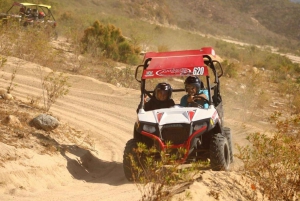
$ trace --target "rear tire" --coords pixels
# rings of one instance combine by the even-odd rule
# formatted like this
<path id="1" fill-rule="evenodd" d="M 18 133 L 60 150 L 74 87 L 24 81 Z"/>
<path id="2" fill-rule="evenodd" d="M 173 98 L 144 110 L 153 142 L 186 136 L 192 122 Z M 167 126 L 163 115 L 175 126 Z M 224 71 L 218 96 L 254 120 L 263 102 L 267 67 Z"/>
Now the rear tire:
<path id="1" fill-rule="evenodd" d="M 216 171 L 225 170 L 229 170 L 230 158 L 230 151 L 228 141 L 226 137 L 220 133 L 215 133 L 217 134 L 213 134 L 211 139 L 210 146 L 210 161 L 212 170 Z"/>

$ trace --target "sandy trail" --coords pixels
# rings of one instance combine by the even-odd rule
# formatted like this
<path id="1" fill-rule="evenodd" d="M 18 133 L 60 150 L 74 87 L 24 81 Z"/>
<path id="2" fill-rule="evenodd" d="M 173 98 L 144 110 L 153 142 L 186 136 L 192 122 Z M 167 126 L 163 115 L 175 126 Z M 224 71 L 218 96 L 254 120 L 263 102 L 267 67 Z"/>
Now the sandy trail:
<path id="1" fill-rule="evenodd" d="M 50 111 L 64 122 L 67 122 L 73 126 L 90 134 L 95 140 L 95 149 L 98 150 L 91 155 L 81 153 L 79 149 L 65 156 L 52 156 L 41 162 L 39 168 L 35 168 L 36 174 L 40 174 L 38 179 L 34 178 L 34 173 L 31 174 L 33 178 L 27 178 L 22 180 L 23 189 L 18 188 L 16 182 L 7 187 L 1 189 L 0 200 L 41 200 L 45 201 L 64 200 L 72 200 L 77 201 L 86 200 L 90 201 L 97 200 L 115 201 L 116 200 L 140 200 L 140 194 L 134 184 L 128 182 L 124 176 L 122 164 L 123 151 L 125 144 L 132 136 L 133 125 L 136 119 L 136 115 L 135 111 L 138 103 L 139 95 L 139 91 L 131 89 L 119 88 L 110 84 L 104 83 L 88 77 L 70 75 L 70 80 L 72 87 L 69 94 L 54 105 Z M 20 64 L 15 81 L 18 84 L 12 94 L 19 99 L 27 100 L 27 97 L 35 97 L 40 96 L 42 92 L 36 64 L 28 63 L 22 63 L 22 61 L 15 58 L 9 58 L 7 64 L 1 72 L 4 79 L 0 79 L 0 86 L 7 86 L 10 81 L 11 72 L 14 67 Z M 227 114 L 226 121 L 227 126 L 232 128 L 233 138 L 233 143 L 246 144 L 245 134 L 257 128 L 244 129 L 239 121 L 231 118 Z M 2 178 L 7 178 L 3 174 L 14 174 L 22 179 L 30 167 L 28 167 L 21 171 L 15 172 L 8 169 L 2 174 Z M 80 166 L 78 159 L 89 164 L 89 168 L 85 169 Z M 207 176 L 220 173 L 215 173 L 207 172 Z M 50 71 L 46 68 L 43 68 L 44 71 Z M 202 186 L 204 194 L 206 189 Z M 237 168 L 240 164 L 236 162 Z M 31 179 L 35 181 L 28 182 Z"/>

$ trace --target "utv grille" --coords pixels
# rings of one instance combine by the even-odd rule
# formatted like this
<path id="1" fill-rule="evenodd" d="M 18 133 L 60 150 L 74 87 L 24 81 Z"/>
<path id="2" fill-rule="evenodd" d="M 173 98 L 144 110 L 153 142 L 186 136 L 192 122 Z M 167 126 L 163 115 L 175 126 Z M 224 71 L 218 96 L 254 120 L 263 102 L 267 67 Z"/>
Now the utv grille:
<path id="1" fill-rule="evenodd" d="M 183 143 L 188 139 L 190 131 L 189 133 L 189 131 L 190 125 L 182 124 L 167 124 L 169 125 L 164 125 L 161 130 L 161 133 L 162 137 L 165 142 L 169 141 L 174 145 L 182 144 Z"/>

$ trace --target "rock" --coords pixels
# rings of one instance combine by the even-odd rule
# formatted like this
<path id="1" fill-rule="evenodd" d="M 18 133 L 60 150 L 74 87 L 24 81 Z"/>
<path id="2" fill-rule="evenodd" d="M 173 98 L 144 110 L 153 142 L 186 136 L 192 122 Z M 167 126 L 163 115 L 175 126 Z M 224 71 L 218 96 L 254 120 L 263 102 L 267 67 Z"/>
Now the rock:
<path id="1" fill-rule="evenodd" d="M 11 94 L 5 93 L 6 94 L 2 95 L 3 99 L 8 100 L 13 100 L 13 96 Z"/>
<path id="2" fill-rule="evenodd" d="M 21 123 L 17 117 L 13 115 L 11 115 L 7 116 L 3 121 L 2 119 L 2 123 L 13 127 L 20 127 L 18 128 L 22 127 L 22 124 Z"/>
<path id="3" fill-rule="evenodd" d="M 55 118 L 49 115 L 45 114 L 40 114 L 40 115 L 36 117 L 29 122 L 29 125 L 34 127 L 38 129 L 41 129 L 46 131 L 50 131 L 56 129 L 59 125 L 59 121 Z"/>
<path id="4" fill-rule="evenodd" d="M 258 74 L 259 72 L 259 71 L 256 67 L 252 67 L 252 70 L 254 74 Z"/>

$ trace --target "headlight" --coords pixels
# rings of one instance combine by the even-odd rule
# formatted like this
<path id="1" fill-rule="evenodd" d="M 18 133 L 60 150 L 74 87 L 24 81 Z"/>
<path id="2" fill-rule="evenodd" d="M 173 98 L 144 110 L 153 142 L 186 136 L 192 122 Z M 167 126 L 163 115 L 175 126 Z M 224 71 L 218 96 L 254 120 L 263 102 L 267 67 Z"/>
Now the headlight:
<path id="1" fill-rule="evenodd" d="M 147 125 L 143 125 L 143 130 L 150 133 L 154 133 L 156 130 L 154 126 Z"/>

